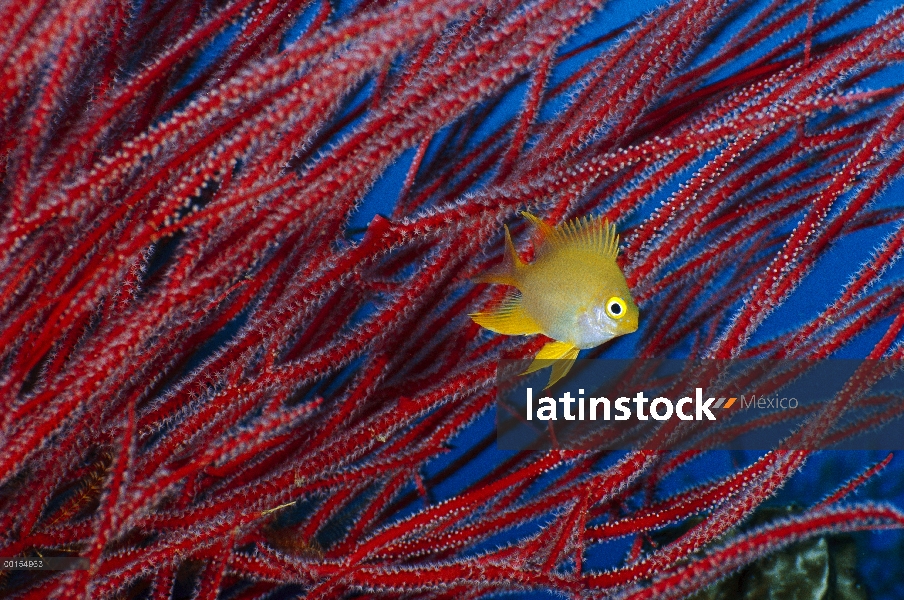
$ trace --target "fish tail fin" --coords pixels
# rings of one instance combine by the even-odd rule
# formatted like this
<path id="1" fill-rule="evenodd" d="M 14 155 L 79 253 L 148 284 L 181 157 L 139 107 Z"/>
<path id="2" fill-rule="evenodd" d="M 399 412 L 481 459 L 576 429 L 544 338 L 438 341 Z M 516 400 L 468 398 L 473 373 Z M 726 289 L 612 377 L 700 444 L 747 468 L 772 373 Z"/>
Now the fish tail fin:
<path id="1" fill-rule="evenodd" d="M 502 264 L 495 268 L 477 277 L 476 280 L 483 283 L 491 283 L 517 286 L 516 272 L 524 265 L 523 264 L 513 244 L 509 230 L 505 225 L 505 250 Z"/>
<path id="2" fill-rule="evenodd" d="M 556 229 L 538 217 L 527 211 L 521 211 L 522 216 L 528 220 L 537 230 L 540 234 L 540 238 L 543 243 L 552 240 L 556 237 Z"/>
<path id="3" fill-rule="evenodd" d="M 515 293 L 510 296 L 494 310 L 469 314 L 472 320 L 483 327 L 497 333 L 508 335 L 531 335 L 543 332 L 540 327 L 524 310 L 521 294 Z"/>
<path id="4" fill-rule="evenodd" d="M 544 345 L 538 353 L 529 367 L 521 374 L 527 374 L 543 368 L 551 366 L 552 369 L 549 381 L 545 389 L 547 389 L 568 373 L 573 365 L 580 350 L 569 342 L 552 341 Z"/>

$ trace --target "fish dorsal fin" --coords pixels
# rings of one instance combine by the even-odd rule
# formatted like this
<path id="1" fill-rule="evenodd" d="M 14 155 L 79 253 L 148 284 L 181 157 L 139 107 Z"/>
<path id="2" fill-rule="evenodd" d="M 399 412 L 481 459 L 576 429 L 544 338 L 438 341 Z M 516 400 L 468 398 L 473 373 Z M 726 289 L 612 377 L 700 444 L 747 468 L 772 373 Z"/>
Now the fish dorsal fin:
<path id="1" fill-rule="evenodd" d="M 556 227 L 551 226 L 534 215 L 527 212 L 521 212 L 540 232 L 543 245 L 548 245 L 558 248 L 570 247 L 583 249 L 608 258 L 615 260 L 618 253 L 618 243 L 619 239 L 614 226 L 604 219 L 588 217 L 578 218 L 566 222 Z"/>

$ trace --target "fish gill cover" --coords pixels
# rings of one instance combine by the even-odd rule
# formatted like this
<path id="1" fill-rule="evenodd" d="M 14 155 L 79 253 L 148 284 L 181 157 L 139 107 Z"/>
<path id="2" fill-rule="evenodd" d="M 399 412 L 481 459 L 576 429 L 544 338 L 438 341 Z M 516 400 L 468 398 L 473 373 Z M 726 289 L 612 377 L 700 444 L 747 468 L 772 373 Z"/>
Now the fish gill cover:
<path id="1" fill-rule="evenodd" d="M 835 358 L 899 360 L 902 356 L 904 215 L 899 178 L 904 157 L 904 6 L 858 0 L 629 2 L 424 0 L 343 2 L 290 0 L 9 0 L 0 4 L 0 557 L 20 566 L 46 559 L 81 557 L 72 570 L 1 569 L 3 597 L 154 598 L 471 598 L 514 593 L 618 598 L 757 597 L 806 589 L 812 598 L 904 597 L 899 569 L 903 528 L 901 459 L 881 452 L 833 455 L 780 445 L 759 453 L 667 452 L 648 441 L 618 453 L 602 448 L 505 453 L 494 446 L 495 375 L 501 359 L 530 359 L 550 340 L 542 336 L 501 336 L 481 329 L 467 314 L 495 309 L 510 291 L 473 280 L 501 264 L 505 224 L 527 262 L 538 243 L 517 212 L 526 210 L 553 225 L 588 216 L 614 223 L 621 237 L 619 265 L 639 309 L 638 330 L 584 353 L 583 357 L 789 360 Z"/>

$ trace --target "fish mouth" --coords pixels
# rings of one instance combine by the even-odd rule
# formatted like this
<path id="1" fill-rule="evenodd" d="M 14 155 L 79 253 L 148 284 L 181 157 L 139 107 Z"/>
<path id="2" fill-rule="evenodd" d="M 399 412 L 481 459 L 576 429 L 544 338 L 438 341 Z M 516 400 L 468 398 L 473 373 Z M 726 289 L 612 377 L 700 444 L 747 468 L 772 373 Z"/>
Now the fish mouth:
<path id="1" fill-rule="evenodd" d="M 635 332 L 638 328 L 638 315 L 634 314 L 635 315 L 628 315 L 625 323 L 629 333 Z"/>

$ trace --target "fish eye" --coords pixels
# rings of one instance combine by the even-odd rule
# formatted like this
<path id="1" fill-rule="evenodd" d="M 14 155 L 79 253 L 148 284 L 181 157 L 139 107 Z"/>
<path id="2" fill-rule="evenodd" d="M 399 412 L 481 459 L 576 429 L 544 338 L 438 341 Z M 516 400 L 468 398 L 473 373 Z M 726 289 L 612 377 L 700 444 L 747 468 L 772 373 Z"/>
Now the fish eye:
<path id="1" fill-rule="evenodd" d="M 627 312 L 627 307 L 624 301 L 618 297 L 611 297 L 606 303 L 606 311 L 609 316 L 615 319 L 621 319 Z"/>

